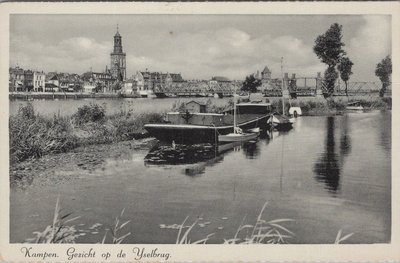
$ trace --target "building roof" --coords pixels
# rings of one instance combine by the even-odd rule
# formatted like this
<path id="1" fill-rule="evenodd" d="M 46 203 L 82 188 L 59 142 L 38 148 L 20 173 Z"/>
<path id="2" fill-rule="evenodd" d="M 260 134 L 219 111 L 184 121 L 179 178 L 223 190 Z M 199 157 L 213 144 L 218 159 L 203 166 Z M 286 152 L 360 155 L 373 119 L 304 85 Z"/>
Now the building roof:
<path id="1" fill-rule="evenodd" d="M 106 72 L 86 72 L 82 74 L 82 78 L 84 81 L 88 81 L 97 79 L 102 80 L 114 80 L 114 79 L 111 74 L 112 73 Z M 75 79 L 79 78 L 75 76 L 70 76 L 70 78 L 72 77 Z"/>
<path id="2" fill-rule="evenodd" d="M 150 81 L 155 81 L 164 82 L 168 75 L 170 76 L 173 82 L 184 82 L 184 80 L 181 75 L 182 74 L 176 73 L 169 73 L 155 72 L 143 71 L 138 72 L 143 76 L 144 79 L 150 79 Z"/>
<path id="3" fill-rule="evenodd" d="M 213 79 L 211 80 L 214 80 L 220 82 L 229 82 L 231 81 L 227 78 L 222 76 L 215 76 L 211 78 Z"/>
<path id="4" fill-rule="evenodd" d="M 45 83 L 45 87 L 50 88 L 55 88 L 58 86 L 52 83 Z"/>
<path id="5" fill-rule="evenodd" d="M 183 82 L 184 80 L 181 75 L 180 73 L 171 73 L 169 74 L 171 77 L 173 82 Z"/>
<path id="6" fill-rule="evenodd" d="M 265 65 L 264 71 L 263 69 L 262 73 L 271 73 L 270 69 L 266 66 Z"/>
<path id="7" fill-rule="evenodd" d="M 18 67 L 12 68 L 10 67 L 9 69 L 10 73 L 13 73 L 18 74 L 16 73 L 23 74 L 24 72 L 25 71 L 21 68 L 17 66 Z"/>
<path id="8" fill-rule="evenodd" d="M 193 100 L 192 100 L 188 102 L 187 101 L 186 105 L 190 103 L 197 103 L 195 104 L 206 106 L 206 103 Z"/>
<path id="9" fill-rule="evenodd" d="M 50 73 L 45 77 L 49 80 L 59 80 L 59 78 L 58 74 L 50 74 Z"/>

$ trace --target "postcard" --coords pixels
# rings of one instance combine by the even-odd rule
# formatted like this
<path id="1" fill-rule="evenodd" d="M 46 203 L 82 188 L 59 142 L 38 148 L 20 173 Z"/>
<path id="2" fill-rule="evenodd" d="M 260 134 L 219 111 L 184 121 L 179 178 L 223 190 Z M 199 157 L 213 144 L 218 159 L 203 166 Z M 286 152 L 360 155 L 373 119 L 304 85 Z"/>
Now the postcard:
<path id="1" fill-rule="evenodd" d="M 398 104 L 399 78 L 400 2 L 295 2 L 144 3 L 111 3 L 107 2 L 73 3 L 1 3 L 0 8 L 0 43 L 1 119 L 4 124 L 1 129 L 0 262 L 350 262 L 400 262 L 399 217 L 399 139 L 396 131 L 399 126 Z"/>

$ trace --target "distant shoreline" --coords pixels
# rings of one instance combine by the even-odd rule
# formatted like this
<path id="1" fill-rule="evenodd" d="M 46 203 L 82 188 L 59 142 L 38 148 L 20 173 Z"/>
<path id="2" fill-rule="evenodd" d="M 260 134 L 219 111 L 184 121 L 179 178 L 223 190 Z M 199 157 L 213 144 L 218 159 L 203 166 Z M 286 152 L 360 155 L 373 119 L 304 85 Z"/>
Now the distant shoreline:
<path id="1" fill-rule="evenodd" d="M 98 98 L 107 98 L 111 99 L 116 98 L 114 99 L 121 98 L 140 98 L 140 96 L 136 94 L 131 94 L 109 93 L 90 93 L 70 92 L 66 93 L 62 92 L 9 92 L 9 100 L 26 100 L 45 99 L 49 100 L 60 99 L 75 99 Z"/>

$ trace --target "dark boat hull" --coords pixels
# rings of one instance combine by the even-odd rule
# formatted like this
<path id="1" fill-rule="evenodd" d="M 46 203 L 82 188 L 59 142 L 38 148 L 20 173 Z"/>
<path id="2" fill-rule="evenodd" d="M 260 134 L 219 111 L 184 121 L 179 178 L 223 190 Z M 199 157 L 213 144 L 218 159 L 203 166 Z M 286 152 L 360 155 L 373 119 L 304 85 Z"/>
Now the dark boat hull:
<path id="1" fill-rule="evenodd" d="M 271 128 L 271 126 L 276 130 L 280 131 L 284 131 L 289 130 L 293 128 L 293 123 L 286 117 L 279 115 L 273 115 L 273 116 L 268 122 L 269 127 Z"/>
<path id="2" fill-rule="evenodd" d="M 218 135 L 225 135 L 233 132 L 233 125 L 219 127 L 196 125 L 184 125 L 162 124 L 146 124 L 145 128 L 150 134 L 152 136 L 163 142 L 173 142 L 181 144 L 200 143 L 218 143 Z M 269 116 L 263 116 L 246 122 L 238 124 L 241 129 L 246 130 L 258 127 L 262 128 L 266 127 Z"/>
<path id="3" fill-rule="evenodd" d="M 293 128 L 293 124 L 291 122 L 287 122 L 285 123 L 273 124 L 273 128 L 279 131 L 285 131 L 289 130 Z"/>

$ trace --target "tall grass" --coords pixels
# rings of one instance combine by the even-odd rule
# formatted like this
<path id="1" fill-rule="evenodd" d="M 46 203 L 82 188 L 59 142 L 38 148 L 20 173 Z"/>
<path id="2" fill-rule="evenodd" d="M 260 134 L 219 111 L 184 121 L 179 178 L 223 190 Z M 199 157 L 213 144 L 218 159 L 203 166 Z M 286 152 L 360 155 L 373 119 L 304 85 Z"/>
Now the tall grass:
<path id="1" fill-rule="evenodd" d="M 344 241 L 351 237 L 354 233 L 350 233 L 344 236 L 342 236 L 342 229 L 340 229 L 337 234 L 334 244 L 340 244 Z"/>
<path id="2" fill-rule="evenodd" d="M 62 214 L 62 211 L 58 196 L 56 203 L 52 223 L 46 227 L 43 231 L 37 231 L 33 232 L 34 237 L 25 239 L 25 242 L 30 243 L 45 243 L 49 244 L 60 243 L 75 243 L 78 238 L 87 234 L 87 233 L 101 225 L 102 224 L 97 223 L 95 224 L 87 230 L 78 230 L 75 225 L 70 225 L 70 223 L 81 217 L 77 216 L 73 218 L 69 218 L 73 213 L 68 213 Z M 122 222 L 121 219 L 124 213 L 124 208 L 120 215 L 116 217 L 113 225 L 106 229 L 105 233 L 101 242 L 103 244 L 105 243 L 120 244 L 129 236 L 132 234 L 130 232 L 123 234 L 121 232 L 123 228 L 127 226 L 130 222 L 130 220 Z M 112 238 L 107 238 L 110 236 Z M 108 234 L 110 231 L 110 235 Z"/>
<path id="3" fill-rule="evenodd" d="M 79 218 L 79 216 L 70 219 L 66 219 L 73 213 L 67 213 L 61 216 L 61 209 L 59 203 L 59 198 L 57 198 L 52 224 L 47 226 L 44 231 L 37 231 L 32 233 L 36 236 L 35 237 L 24 240 L 29 243 L 75 243 L 76 238 L 78 238 L 81 234 L 74 225 L 70 226 L 66 224 L 73 221 Z"/>
<path id="4" fill-rule="evenodd" d="M 111 115 L 106 115 L 106 108 L 95 104 L 85 105 L 78 109 L 76 114 L 68 117 L 56 115 L 51 118 L 41 116 L 35 112 L 33 105 L 29 103 L 25 106 L 20 106 L 17 114 L 10 116 L 9 121 L 10 155 L 10 164 L 17 163 L 32 158 L 37 158 L 47 154 L 65 152 L 80 146 L 85 145 L 115 142 L 146 137 L 147 134 L 143 127 L 145 123 L 159 122 L 162 121 L 163 113 L 145 113 L 135 114 L 131 112 L 121 112 Z"/>
<path id="5" fill-rule="evenodd" d="M 64 152 L 74 148 L 77 146 L 77 138 L 72 133 L 71 119 L 56 115 L 52 118 L 45 118 L 36 114 L 32 105 L 28 104 L 27 106 L 20 108 L 16 116 L 10 116 L 9 121 L 10 156 L 10 162 L 13 163 L 22 161 L 29 158 L 34 158 L 43 156 L 43 154 Z"/>
<path id="6" fill-rule="evenodd" d="M 283 224 L 295 221 L 292 219 L 276 219 L 267 221 L 263 218 L 268 202 L 265 202 L 257 217 L 254 224 L 245 224 L 246 216 L 243 219 L 232 238 L 222 240 L 224 244 L 286 244 L 296 235 Z M 33 231 L 34 237 L 25 239 L 26 243 L 75 243 L 79 237 L 84 236 L 91 231 L 93 234 L 98 233 L 98 227 L 103 224 L 96 223 L 88 229 L 79 229 L 74 225 L 70 225 L 70 223 L 81 217 L 78 216 L 71 218 L 72 213 L 65 213 L 63 214 L 58 197 L 56 203 L 52 223 L 46 227 L 43 231 Z M 206 244 L 215 233 L 211 233 L 200 239 L 192 240 L 192 232 L 196 226 L 204 226 L 211 222 L 199 223 L 203 218 L 198 218 L 191 224 L 187 223 L 189 218 L 188 215 L 181 224 L 165 225 L 160 225 L 160 228 L 176 229 L 178 232 L 175 240 L 175 244 Z M 123 209 L 118 217 L 116 217 L 112 225 L 105 229 L 104 235 L 102 239 L 99 243 L 103 244 L 107 243 L 116 244 L 121 244 L 133 233 L 123 231 L 132 220 L 123 220 L 125 209 Z M 354 234 L 352 233 L 342 236 L 342 229 L 340 229 L 337 234 L 334 244 L 341 244 L 350 238 Z M 97 231 L 92 232 L 93 228 Z"/>
<path id="7" fill-rule="evenodd" d="M 287 241 L 296 235 L 283 224 L 288 222 L 292 222 L 295 220 L 289 219 L 278 219 L 267 221 L 263 218 L 264 211 L 268 203 L 266 202 L 259 213 L 254 224 L 244 224 L 246 218 L 244 217 L 233 238 L 223 239 L 223 244 L 284 244 L 289 242 Z M 162 225 L 162 228 L 168 228 L 177 229 L 178 231 L 175 243 L 178 244 L 206 244 L 215 233 L 212 233 L 201 239 L 194 241 L 190 238 L 192 232 L 196 226 L 206 225 L 203 223 L 199 223 L 199 217 L 191 224 L 187 224 L 188 218 L 187 216 L 182 223 L 178 225 L 172 225 L 168 226 Z"/>
<path id="8" fill-rule="evenodd" d="M 224 240 L 224 244 L 283 244 L 288 243 L 288 239 L 294 238 L 295 234 L 282 224 L 288 222 L 293 222 L 293 219 L 278 219 L 267 221 L 263 219 L 263 215 L 264 211 L 268 204 L 268 202 L 266 202 L 260 211 L 254 224 L 244 224 L 245 217 L 242 222 L 238 228 L 233 238 Z M 244 230 L 247 232 L 243 235 Z"/>
<path id="9" fill-rule="evenodd" d="M 392 105 L 392 101 L 390 97 L 386 97 L 382 98 L 378 97 L 372 97 L 360 96 L 356 97 L 337 97 L 325 99 L 323 98 L 314 98 L 302 97 L 295 99 L 285 100 L 285 113 L 288 113 L 288 111 L 291 106 L 300 107 L 302 111 L 303 115 L 314 116 L 331 114 L 335 114 L 343 112 L 346 108 L 347 104 L 353 102 L 359 102 L 365 109 L 370 110 L 386 110 L 391 109 Z M 275 111 L 282 113 L 282 100 L 278 98 L 271 98 L 270 101 Z"/>
<path id="10" fill-rule="evenodd" d="M 85 105 L 79 108 L 78 108 L 77 112 L 73 115 L 73 118 L 78 125 L 85 123 L 92 122 L 102 123 L 105 119 L 105 114 L 106 112 L 105 107 L 97 104 L 88 104 L 90 105 Z"/>
<path id="11" fill-rule="evenodd" d="M 126 220 L 128 221 L 121 222 L 121 219 L 123 216 L 125 210 L 124 208 L 121 212 L 120 216 L 115 218 L 114 225 L 107 229 L 106 230 L 105 235 L 104 235 L 101 243 L 103 244 L 107 242 L 108 234 L 109 231 L 111 235 L 111 243 L 114 244 L 121 244 L 127 237 L 131 235 L 131 232 L 125 233 L 127 234 L 122 234 L 120 233 L 123 228 L 130 223 L 131 220 Z"/>
<path id="12" fill-rule="evenodd" d="M 215 233 L 208 234 L 205 238 L 196 241 L 192 241 L 189 237 L 189 235 L 192 230 L 198 223 L 199 219 L 196 219 L 191 225 L 185 226 L 185 224 L 188 219 L 188 217 L 186 217 L 184 221 L 178 227 L 178 232 L 176 242 L 176 244 L 206 244 L 206 243 L 210 238 L 210 237 L 214 235 Z M 187 228 L 186 229 L 186 230 L 183 229 Z"/>

